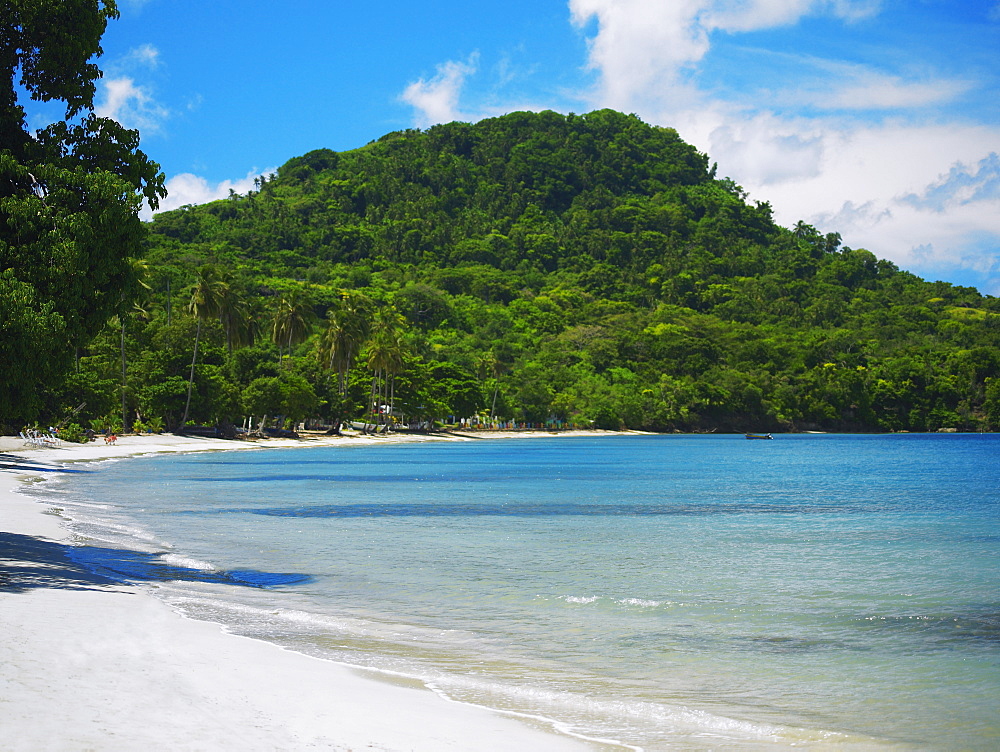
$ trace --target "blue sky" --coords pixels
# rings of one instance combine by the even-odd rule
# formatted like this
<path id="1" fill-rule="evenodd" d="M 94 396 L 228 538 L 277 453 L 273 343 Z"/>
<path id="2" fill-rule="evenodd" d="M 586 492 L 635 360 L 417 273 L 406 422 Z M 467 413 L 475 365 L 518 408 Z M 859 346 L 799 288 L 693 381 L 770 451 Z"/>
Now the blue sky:
<path id="1" fill-rule="evenodd" d="M 314 148 L 354 149 L 390 131 L 454 120 L 470 121 L 522 109 L 582 112 L 606 106 L 637 114 L 650 123 L 674 127 L 758 200 L 771 201 L 777 221 L 789 227 L 800 218 L 927 278 L 977 286 L 986 293 L 1000 293 L 1000 0 L 512 0 L 496 3 L 309 0 L 288 3 L 224 0 L 119 0 L 121 16 L 106 32 L 97 110 L 141 131 L 144 150 L 163 167 L 171 191 L 164 208 L 205 201 L 251 187 L 254 177 Z M 30 110 L 32 124 L 42 125 L 54 111 L 41 105 Z"/>

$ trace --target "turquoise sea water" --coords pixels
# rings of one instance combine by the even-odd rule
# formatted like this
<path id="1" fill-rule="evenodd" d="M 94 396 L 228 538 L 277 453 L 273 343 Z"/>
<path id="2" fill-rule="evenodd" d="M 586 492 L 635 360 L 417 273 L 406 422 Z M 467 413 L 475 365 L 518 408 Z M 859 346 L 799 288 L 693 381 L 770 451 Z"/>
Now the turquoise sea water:
<path id="1" fill-rule="evenodd" d="M 417 677 L 448 698 L 551 719 L 564 731 L 650 750 L 815 748 L 985 750 L 1000 746 L 1000 435 L 776 436 L 775 441 L 748 441 L 738 436 L 638 436 L 626 435 L 248 451 L 153 457 L 93 465 L 59 485 L 40 488 L 71 518 L 80 541 L 73 556 L 107 575 L 145 583 L 185 613 L 316 656 Z"/>

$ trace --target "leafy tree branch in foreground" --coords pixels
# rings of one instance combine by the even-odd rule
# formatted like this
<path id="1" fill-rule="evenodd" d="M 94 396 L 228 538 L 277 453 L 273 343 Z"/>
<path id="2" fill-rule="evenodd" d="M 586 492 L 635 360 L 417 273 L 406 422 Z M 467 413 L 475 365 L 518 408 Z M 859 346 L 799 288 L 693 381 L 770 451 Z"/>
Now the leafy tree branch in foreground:
<path id="1" fill-rule="evenodd" d="M 138 149 L 138 134 L 92 112 L 96 81 L 102 75 L 92 59 L 101 54 L 100 39 L 108 20 L 118 17 L 114 3 L 91 0 L 9 0 L 0 13 L 0 247 L 0 424 L 36 417 L 47 389 L 57 386 L 73 364 L 74 354 L 88 344 L 114 314 L 127 314 L 141 287 L 132 262 L 142 254 L 146 231 L 137 214 L 143 200 L 154 208 L 165 193 L 159 168 Z M 32 133 L 28 128 L 20 97 L 65 104 L 64 118 Z"/>

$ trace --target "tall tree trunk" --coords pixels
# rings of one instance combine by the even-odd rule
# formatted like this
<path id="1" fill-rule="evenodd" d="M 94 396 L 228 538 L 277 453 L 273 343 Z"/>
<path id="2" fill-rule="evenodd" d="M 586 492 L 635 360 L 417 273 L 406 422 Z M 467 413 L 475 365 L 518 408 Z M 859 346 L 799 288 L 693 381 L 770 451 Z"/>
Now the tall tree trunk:
<path id="1" fill-rule="evenodd" d="M 201 320 L 199 317 L 196 330 L 196 337 L 193 356 L 191 365 L 185 410 L 181 422 L 181 429 L 183 430 L 188 418 L 190 404 L 193 384 L 193 380 L 198 351 L 198 347 L 200 338 Z"/>
<path id="2" fill-rule="evenodd" d="M 122 421 L 122 432 L 125 433 L 127 429 L 126 396 L 126 380 L 127 376 L 126 365 L 125 334 L 125 320 L 123 316 L 121 320 L 121 340 L 120 344 L 121 350 L 121 399 Z"/>
<path id="3" fill-rule="evenodd" d="M 377 400 L 377 390 L 378 380 L 377 373 L 373 373 L 369 404 L 365 414 L 365 431 L 367 434 L 368 428 L 369 418 L 375 408 Z"/>
<path id="4" fill-rule="evenodd" d="M 495 387 L 491 407 L 490 417 L 491 425 L 495 418 L 495 405 L 499 387 L 499 381 L 498 378 L 495 382 Z"/>
<path id="5" fill-rule="evenodd" d="M 389 398 L 389 385 L 390 375 L 387 370 L 383 374 L 383 395 L 379 407 L 380 420 L 383 425 L 383 430 L 387 430 L 389 419 L 388 413 L 383 411 L 383 408 L 388 408 Z"/>
<path id="6" fill-rule="evenodd" d="M 395 375 L 391 376 L 389 402 L 388 401 L 389 409 L 388 419 L 389 421 L 390 427 L 393 427 L 394 391 L 395 381 Z"/>

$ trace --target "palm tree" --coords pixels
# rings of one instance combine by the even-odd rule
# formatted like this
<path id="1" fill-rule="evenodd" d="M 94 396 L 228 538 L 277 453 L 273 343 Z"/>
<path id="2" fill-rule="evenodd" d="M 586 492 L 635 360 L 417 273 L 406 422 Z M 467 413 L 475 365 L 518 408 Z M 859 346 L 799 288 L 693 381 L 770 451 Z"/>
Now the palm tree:
<path id="1" fill-rule="evenodd" d="M 321 368 L 328 371 L 327 377 L 328 383 L 334 371 L 338 373 L 338 384 L 339 404 L 330 403 L 332 423 L 329 434 L 339 434 L 341 421 L 347 405 L 345 399 L 349 371 L 370 336 L 372 302 L 365 294 L 349 291 L 341 291 L 340 296 L 328 310 L 326 326 L 317 344 L 317 354 Z"/>
<path id="2" fill-rule="evenodd" d="M 224 285 L 219 303 L 219 318 L 226 335 L 227 351 L 231 354 L 233 349 L 253 344 L 257 333 L 255 329 L 251 308 L 228 272 L 221 272 L 220 278 Z"/>
<path id="3" fill-rule="evenodd" d="M 486 364 L 493 379 L 494 383 L 494 389 L 491 403 L 490 418 L 491 426 L 495 418 L 495 407 L 500 385 L 500 377 L 507 369 L 507 365 L 498 355 L 495 350 L 491 349 L 487 354 L 486 359 Z"/>
<path id="4" fill-rule="evenodd" d="M 371 338 L 369 342 L 367 354 L 367 364 L 373 374 L 371 396 L 372 405 L 375 410 L 379 405 L 388 403 L 390 415 L 393 407 L 395 376 L 402 371 L 405 346 L 401 336 L 404 319 L 393 307 L 384 307 L 377 312 L 372 324 Z"/>
<path id="5" fill-rule="evenodd" d="M 794 226 L 792 232 L 797 239 L 804 239 L 816 236 L 818 234 L 815 228 L 807 223 L 803 220 L 798 220 Z"/>
<path id="6" fill-rule="evenodd" d="M 293 346 L 302 342 L 308 337 L 311 327 L 313 317 L 312 304 L 303 290 L 295 290 L 282 296 L 278 303 L 272 322 L 272 333 L 273 341 L 279 346 L 279 359 L 283 348 L 287 348 L 290 357 Z"/>
<path id="7" fill-rule="evenodd" d="M 121 372 L 121 382 L 120 386 L 121 398 L 122 432 L 126 432 L 128 428 L 126 396 L 127 392 L 127 366 L 126 343 L 126 326 L 130 315 L 140 315 L 144 316 L 148 313 L 137 301 L 128 314 L 119 314 L 111 320 L 120 330 L 120 350 Z"/>
<path id="8" fill-rule="evenodd" d="M 188 418 L 201 329 L 203 321 L 219 316 L 223 300 L 227 292 L 228 286 L 222 273 L 218 268 L 207 263 L 198 269 L 188 308 L 197 320 L 196 337 L 191 365 L 185 410 L 181 422 L 181 426 L 185 425 Z"/>
<path id="9" fill-rule="evenodd" d="M 115 317 L 120 328 L 121 387 L 122 432 L 128 429 L 126 398 L 127 384 L 127 364 L 125 342 L 127 314 L 122 313 Z M 138 287 L 138 294 L 143 294 L 152 289 L 145 279 L 149 274 L 148 261 L 132 258 L 129 263 Z M 145 315 L 146 311 L 136 299 L 133 303 L 131 313 L 139 313 Z"/>
<path id="10" fill-rule="evenodd" d="M 321 361 L 328 369 L 337 371 L 339 380 L 339 394 L 346 394 L 347 374 L 371 333 L 371 300 L 362 294 L 345 290 L 341 296 L 329 310 L 327 316 L 327 325 L 320 340 L 319 347 Z"/>

